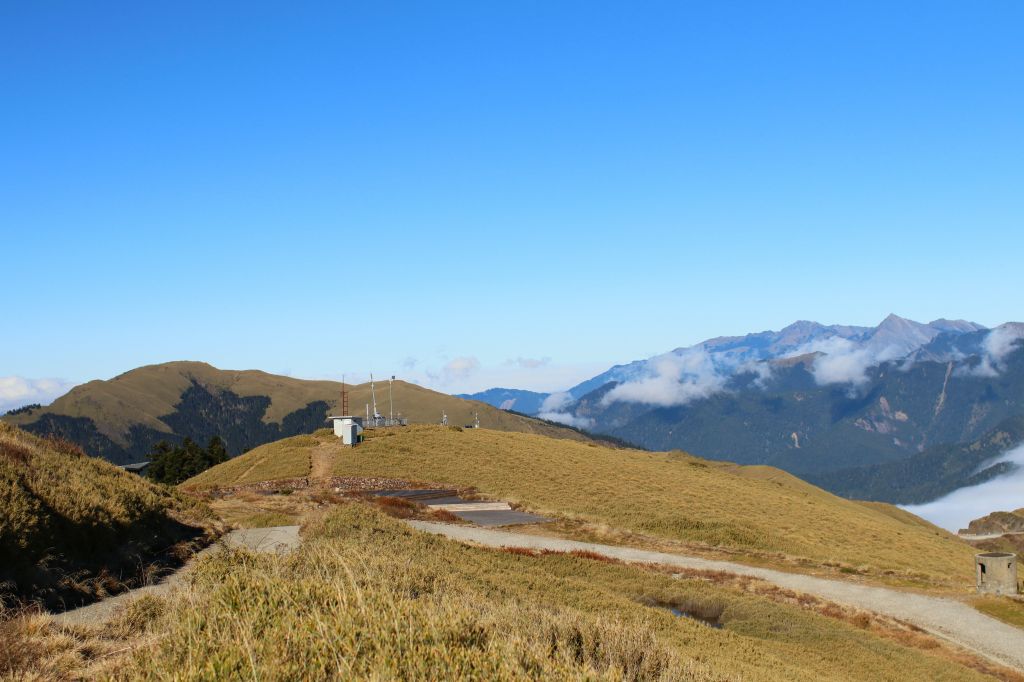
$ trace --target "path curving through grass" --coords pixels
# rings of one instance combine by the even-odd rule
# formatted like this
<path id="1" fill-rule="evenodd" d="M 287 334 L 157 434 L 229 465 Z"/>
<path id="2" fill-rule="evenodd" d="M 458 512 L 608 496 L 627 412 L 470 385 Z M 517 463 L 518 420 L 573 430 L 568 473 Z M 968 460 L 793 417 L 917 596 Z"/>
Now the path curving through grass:
<path id="1" fill-rule="evenodd" d="M 512 547 L 563 552 L 590 552 L 629 563 L 658 564 L 689 569 L 719 571 L 758 578 L 790 590 L 811 594 L 829 601 L 853 606 L 903 620 L 998 663 L 1024 671 L 1024 631 L 980 613 L 970 606 L 952 599 L 935 597 L 889 589 L 703 558 L 479 528 L 411 520 L 409 524 L 416 529 L 444 536 L 457 541 L 492 547 Z"/>

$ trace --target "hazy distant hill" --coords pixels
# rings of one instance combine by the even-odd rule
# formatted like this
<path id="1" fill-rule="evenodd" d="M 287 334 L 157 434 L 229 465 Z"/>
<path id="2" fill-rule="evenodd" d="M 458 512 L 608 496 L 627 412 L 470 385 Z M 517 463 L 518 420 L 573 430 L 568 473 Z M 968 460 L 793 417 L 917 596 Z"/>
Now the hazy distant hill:
<path id="1" fill-rule="evenodd" d="M 212 435 L 222 436 L 232 456 L 258 445 L 324 427 L 327 414 L 336 410 L 342 393 L 340 382 L 303 380 L 252 370 L 222 370 L 200 362 L 172 362 L 138 368 L 106 381 L 93 381 L 75 388 L 49 406 L 7 416 L 3 419 L 39 435 L 59 434 L 80 445 L 87 452 L 120 464 L 147 458 L 153 444 L 161 440 L 179 441 L 186 437 L 205 443 Z M 469 401 L 396 380 L 393 387 L 394 412 L 418 423 L 438 423 L 445 412 L 451 424 L 468 424 L 476 411 L 483 425 L 499 430 L 532 432 L 567 438 L 584 438 L 571 430 L 502 411 L 484 403 Z M 360 416 L 371 399 L 369 384 L 349 385 L 350 410 Z M 377 383 L 377 403 L 380 413 L 389 413 L 387 382 Z"/>
<path id="2" fill-rule="evenodd" d="M 457 397 L 469 400 L 475 400 L 483 402 L 503 410 L 513 410 L 520 413 L 531 415 L 538 414 L 544 401 L 551 394 L 518 389 L 498 388 L 494 388 L 473 394 L 458 394 Z"/>

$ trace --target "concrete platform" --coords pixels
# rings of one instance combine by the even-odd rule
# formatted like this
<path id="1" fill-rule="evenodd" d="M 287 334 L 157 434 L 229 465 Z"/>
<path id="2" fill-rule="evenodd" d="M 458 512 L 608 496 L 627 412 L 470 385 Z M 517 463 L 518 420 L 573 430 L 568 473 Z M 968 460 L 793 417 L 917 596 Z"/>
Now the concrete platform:
<path id="1" fill-rule="evenodd" d="M 450 489 L 400 489 L 396 490 L 387 490 L 367 491 L 371 496 L 390 497 L 421 501 L 430 499 L 441 498 L 449 498 L 460 499 L 455 497 L 457 491 Z"/>
<path id="2" fill-rule="evenodd" d="M 510 510 L 506 511 L 473 511 L 453 512 L 457 517 L 483 527 L 497 527 L 514 525 L 544 523 L 551 519 L 530 513 Z"/>
<path id="3" fill-rule="evenodd" d="M 511 510 L 510 505 L 506 502 L 476 502 L 469 501 L 449 504 L 427 504 L 428 508 L 435 510 L 441 510 L 453 512 L 488 511 L 504 511 Z"/>
<path id="4" fill-rule="evenodd" d="M 462 519 L 483 527 L 495 527 L 526 524 L 544 523 L 551 519 L 533 514 L 512 510 L 508 502 L 494 501 L 465 500 L 457 496 L 455 489 L 399 489 L 370 491 L 372 496 L 400 498 L 421 503 L 434 510 L 443 510 L 454 514 Z"/>

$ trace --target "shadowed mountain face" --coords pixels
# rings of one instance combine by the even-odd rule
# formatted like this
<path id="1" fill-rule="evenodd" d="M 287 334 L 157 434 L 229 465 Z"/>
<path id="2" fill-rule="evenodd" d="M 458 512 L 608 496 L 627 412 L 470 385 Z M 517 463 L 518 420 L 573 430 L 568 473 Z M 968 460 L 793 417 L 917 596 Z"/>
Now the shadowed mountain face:
<path id="1" fill-rule="evenodd" d="M 199 362 L 174 362 L 138 368 L 107 381 L 94 381 L 77 387 L 50 405 L 7 415 L 3 419 L 37 435 L 60 435 L 80 445 L 88 453 L 121 464 L 147 459 L 153 445 L 162 440 L 177 444 L 187 437 L 201 443 L 216 435 L 222 438 L 231 457 L 262 444 L 327 426 L 326 417 L 339 406 L 342 385 L 338 382 L 301 380 L 254 371 L 221 370 Z M 358 415 L 376 405 L 379 412 L 408 418 L 411 422 L 439 422 L 445 413 L 453 424 L 471 423 L 477 413 L 482 426 L 499 430 L 531 432 L 572 439 L 586 439 L 575 431 L 496 409 L 492 406 L 431 391 L 402 381 L 378 383 L 373 393 L 369 384 L 348 386 L 351 410 Z"/>
<path id="2" fill-rule="evenodd" d="M 228 390 L 212 390 L 195 381 L 182 395 L 174 411 L 159 417 L 170 429 L 169 433 L 134 423 L 120 439 L 111 438 L 100 431 L 95 420 L 89 417 L 74 417 L 53 413 L 42 413 L 37 420 L 23 425 L 24 430 L 41 436 L 59 435 L 78 444 L 89 453 L 117 464 L 124 464 L 147 459 L 153 445 L 162 440 L 177 444 L 188 437 L 197 442 L 206 442 L 217 434 L 223 439 L 231 456 L 236 456 L 256 446 L 285 437 L 311 432 L 324 426 L 328 407 L 327 401 L 315 401 L 284 416 L 281 423 L 262 421 L 271 400 L 268 396 L 240 396 Z"/>

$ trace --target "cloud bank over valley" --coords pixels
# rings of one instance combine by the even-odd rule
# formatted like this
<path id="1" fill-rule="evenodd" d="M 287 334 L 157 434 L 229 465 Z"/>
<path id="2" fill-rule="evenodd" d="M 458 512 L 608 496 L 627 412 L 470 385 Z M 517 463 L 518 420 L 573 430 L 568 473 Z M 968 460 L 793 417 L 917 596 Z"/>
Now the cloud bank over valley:
<path id="1" fill-rule="evenodd" d="M 962 488 L 931 502 L 924 504 L 901 506 L 906 510 L 952 532 L 965 528 L 973 520 L 995 511 L 1013 511 L 1024 507 L 1024 444 L 985 464 L 983 469 L 1002 462 L 1009 462 L 1016 465 L 1013 471 L 981 484 Z"/>

